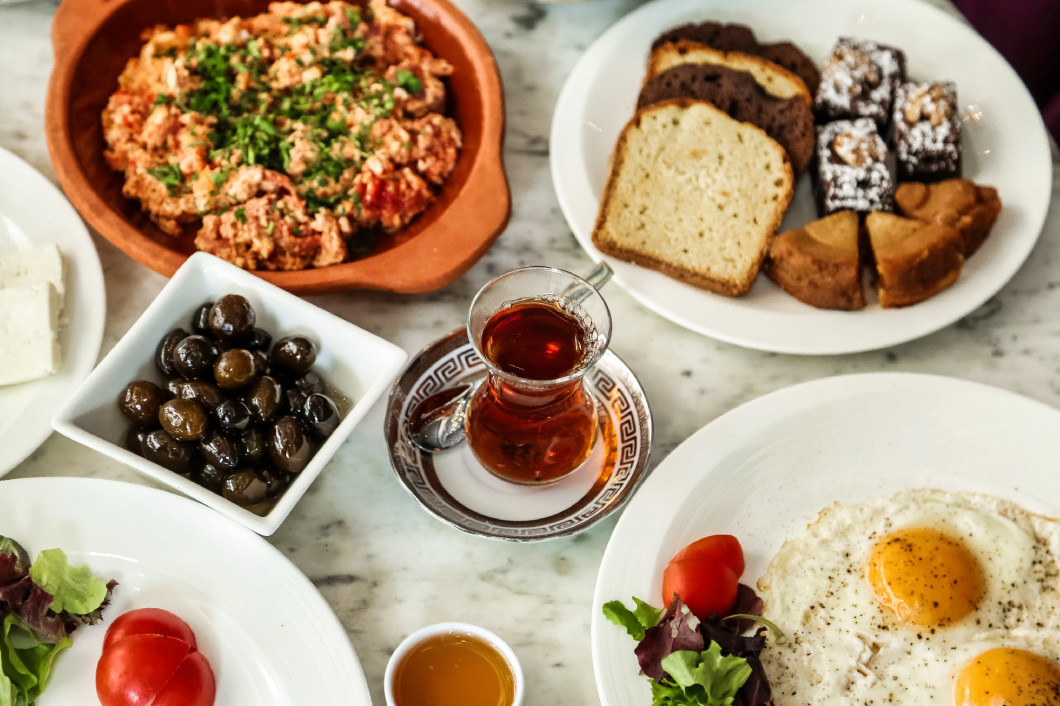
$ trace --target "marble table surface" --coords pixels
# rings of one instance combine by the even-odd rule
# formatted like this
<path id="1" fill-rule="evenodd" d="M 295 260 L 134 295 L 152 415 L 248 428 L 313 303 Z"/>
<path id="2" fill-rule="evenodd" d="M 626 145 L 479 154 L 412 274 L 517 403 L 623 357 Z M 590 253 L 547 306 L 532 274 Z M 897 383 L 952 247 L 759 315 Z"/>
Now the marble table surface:
<path id="1" fill-rule="evenodd" d="M 391 471 L 382 432 L 383 402 L 378 403 L 270 541 L 312 580 L 340 618 L 359 656 L 375 703 L 383 704 L 382 679 L 388 656 L 403 637 L 423 625 L 444 620 L 470 621 L 494 630 L 514 645 L 528 679 L 527 706 L 598 703 L 591 662 L 589 627 L 592 595 L 599 562 L 615 522 L 614 516 L 571 538 L 532 544 L 492 543 L 449 528 L 425 514 L 399 484 Z M 827 376 L 876 371 L 906 371 L 950 375 L 1002 387 L 1058 407 L 1060 401 L 1060 253 L 1057 163 L 1054 147 L 1053 200 L 1045 231 L 1024 266 L 998 294 L 960 321 L 922 339 L 884 350 L 843 356 L 797 357 L 752 351 L 705 338 L 656 316 L 614 284 L 605 291 L 615 321 L 612 347 L 640 378 L 653 409 L 655 424 L 654 466 L 692 433 L 732 407 L 779 388 Z M 311 301 L 413 352 L 462 323 L 472 295 L 491 276 L 518 265 L 547 264 L 585 273 L 593 264 L 570 234 L 559 208 L 548 170 L 548 133 L 552 109 L 566 75 L 590 42 L 639 3 L 634 0 L 593 0 L 585 3 L 545 5 L 497 0 L 455 0 L 481 29 L 495 52 L 506 92 L 508 121 L 505 157 L 513 195 L 512 222 L 487 255 L 459 280 L 439 291 L 415 296 L 362 292 L 313 297 Z M 0 146 L 13 151 L 54 181 L 43 134 L 44 95 L 52 62 L 49 28 L 57 0 L 35 0 L 0 7 Z M 141 266 L 93 233 L 106 278 L 107 314 L 101 356 L 114 345 L 164 284 L 164 279 Z M 88 476 L 143 483 L 144 479 L 113 461 L 55 434 L 7 477 Z"/>

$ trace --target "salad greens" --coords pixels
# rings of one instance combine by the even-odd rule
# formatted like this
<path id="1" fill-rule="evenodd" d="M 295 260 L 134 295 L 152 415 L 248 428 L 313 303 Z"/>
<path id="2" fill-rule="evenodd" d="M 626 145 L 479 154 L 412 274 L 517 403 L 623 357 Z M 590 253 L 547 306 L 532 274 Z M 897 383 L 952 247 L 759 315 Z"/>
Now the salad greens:
<path id="1" fill-rule="evenodd" d="M 0 706 L 32 706 L 46 687 L 57 655 L 72 644 L 71 635 L 81 624 L 93 624 L 99 620 L 116 582 L 106 582 L 91 575 L 86 567 L 71 567 L 64 552 L 58 549 L 44 550 L 32 564 L 25 549 L 15 540 L 0 535 L 0 677 Z"/>
<path id="2" fill-rule="evenodd" d="M 763 706 L 769 703 L 771 691 L 757 654 L 765 647 L 765 628 L 760 628 L 752 635 L 742 635 L 750 627 L 748 617 L 760 621 L 761 602 L 751 588 L 741 585 L 737 600 L 742 613 L 722 619 L 714 615 L 700 621 L 677 596 L 664 612 L 635 597 L 633 610 L 618 601 L 611 601 L 602 606 L 603 614 L 612 622 L 624 628 L 638 643 L 635 650 L 642 672 L 651 680 L 652 706 Z"/>

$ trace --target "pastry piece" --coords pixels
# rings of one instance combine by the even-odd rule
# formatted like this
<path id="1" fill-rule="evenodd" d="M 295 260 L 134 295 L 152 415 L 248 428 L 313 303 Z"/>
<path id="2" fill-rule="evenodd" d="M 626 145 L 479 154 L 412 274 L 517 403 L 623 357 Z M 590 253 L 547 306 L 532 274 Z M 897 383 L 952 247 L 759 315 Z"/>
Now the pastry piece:
<path id="1" fill-rule="evenodd" d="M 674 99 L 639 109 L 622 131 L 615 146 L 611 167 L 592 235 L 593 244 L 603 252 L 712 291 L 733 297 L 748 292 L 793 194 L 793 173 L 786 151 L 759 128 L 734 119 L 709 103 L 687 99 Z"/>
<path id="2" fill-rule="evenodd" d="M 914 182 L 899 184 L 895 194 L 895 203 L 899 214 L 923 221 L 955 227 L 962 234 L 963 254 L 966 259 L 976 252 L 988 236 L 1001 210 L 1002 204 L 996 189 L 989 186 L 980 186 L 967 179 L 957 178 L 929 184 Z"/>
<path id="3" fill-rule="evenodd" d="M 821 77 L 820 73 L 812 60 L 796 46 L 788 41 L 766 44 L 759 43 L 752 30 L 744 25 L 708 21 L 700 23 L 691 23 L 674 28 L 659 36 L 652 44 L 653 51 L 665 43 L 690 40 L 721 51 L 735 51 L 759 56 L 790 71 L 800 77 L 811 94 L 816 94 Z"/>
<path id="4" fill-rule="evenodd" d="M 837 121 L 817 128 L 816 161 L 814 175 L 814 187 L 819 216 L 849 209 L 861 213 L 892 210 L 894 189 L 887 147 L 877 130 L 876 124 L 870 117 L 851 121 Z"/>
<path id="5" fill-rule="evenodd" d="M 906 82 L 898 85 L 895 96 L 893 122 L 898 181 L 933 181 L 961 176 L 961 133 L 957 110 L 956 84 L 950 82 Z"/>
<path id="6" fill-rule="evenodd" d="M 767 276 L 796 299 L 816 307 L 827 309 L 856 310 L 866 307 L 866 303 L 860 279 L 859 238 L 859 217 L 854 211 L 841 211 L 802 227 L 783 232 L 774 239 L 763 267 Z"/>
<path id="7" fill-rule="evenodd" d="M 712 64 L 679 64 L 645 80 L 638 98 L 637 108 L 675 98 L 691 98 L 711 103 L 737 120 L 758 126 L 786 150 L 796 173 L 801 174 L 807 167 L 813 154 L 814 136 L 813 116 L 810 108 L 800 97 L 781 99 L 767 93 L 754 79 L 750 73 Z"/>
<path id="8" fill-rule="evenodd" d="M 865 224 L 876 265 L 879 298 L 882 308 L 903 307 L 921 302 L 948 287 L 959 277 L 963 262 L 961 234 L 951 226 L 923 222 L 887 213 L 873 212 L 866 217 Z"/>
<path id="9" fill-rule="evenodd" d="M 646 78 L 650 78 L 666 70 L 679 65 L 690 64 L 696 65 L 711 64 L 749 73 L 765 92 L 779 98 L 789 98 L 797 96 L 803 99 L 808 105 L 812 105 L 812 97 L 803 80 L 793 73 L 774 63 L 755 55 L 734 51 L 722 51 L 696 42 L 682 40 L 675 42 L 667 43 L 652 51 L 649 59 Z"/>
<path id="10" fill-rule="evenodd" d="M 866 117 L 874 120 L 882 134 L 889 123 L 895 90 L 898 84 L 905 80 L 905 57 L 901 50 L 869 40 L 840 37 L 821 70 L 821 82 L 815 98 L 815 110 L 819 122 Z"/>

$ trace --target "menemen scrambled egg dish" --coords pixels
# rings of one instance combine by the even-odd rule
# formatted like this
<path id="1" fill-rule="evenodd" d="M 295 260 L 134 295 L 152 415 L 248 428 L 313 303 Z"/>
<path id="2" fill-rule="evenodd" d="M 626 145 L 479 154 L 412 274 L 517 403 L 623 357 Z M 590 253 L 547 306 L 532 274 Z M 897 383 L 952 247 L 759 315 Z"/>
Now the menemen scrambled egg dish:
<path id="1" fill-rule="evenodd" d="M 446 90 L 441 78 L 452 73 L 452 66 L 418 44 L 414 22 L 380 0 L 372 0 L 363 8 L 345 2 L 271 3 L 268 12 L 250 18 L 210 19 L 148 30 L 140 55 L 129 60 L 102 115 L 108 164 L 125 174 L 124 195 L 136 199 L 162 231 L 174 235 L 196 228 L 195 246 L 247 269 L 293 270 L 337 264 L 370 251 L 379 233 L 398 231 L 428 207 L 457 160 L 462 136 L 455 122 L 444 114 Z"/>

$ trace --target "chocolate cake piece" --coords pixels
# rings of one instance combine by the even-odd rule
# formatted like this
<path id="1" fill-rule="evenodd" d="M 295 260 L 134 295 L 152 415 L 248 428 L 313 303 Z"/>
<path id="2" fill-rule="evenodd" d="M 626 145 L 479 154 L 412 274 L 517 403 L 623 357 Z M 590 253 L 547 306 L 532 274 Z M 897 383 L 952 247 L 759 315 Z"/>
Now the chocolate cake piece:
<path id="1" fill-rule="evenodd" d="M 870 118 L 875 121 L 881 133 L 884 133 L 889 123 L 895 90 L 898 84 L 905 80 L 905 56 L 901 50 L 869 40 L 840 37 L 821 70 L 821 82 L 815 98 L 815 110 L 818 122 L 825 123 L 840 119 Z"/>
<path id="2" fill-rule="evenodd" d="M 846 208 L 863 214 L 871 211 L 893 211 L 894 182 L 886 144 L 879 133 L 875 122 L 870 117 L 853 120 L 836 121 L 817 128 L 816 166 L 814 173 L 814 188 L 819 214 L 824 216 Z"/>
<path id="3" fill-rule="evenodd" d="M 894 106 L 894 141 L 899 181 L 931 182 L 961 176 L 961 134 L 957 108 L 956 85 L 951 82 L 919 82 L 912 81 L 898 84 Z"/>
<path id="4" fill-rule="evenodd" d="M 802 98 L 796 96 L 785 99 L 776 97 L 766 92 L 749 73 L 713 64 L 680 64 L 646 80 L 638 97 L 637 108 L 676 98 L 690 98 L 707 101 L 737 120 L 758 126 L 785 149 L 796 173 L 804 172 L 812 157 L 815 136 L 811 109 Z"/>
<path id="5" fill-rule="evenodd" d="M 798 75 L 803 81 L 811 94 L 816 94 L 821 76 L 812 59 L 791 42 L 780 42 L 765 44 L 759 42 L 750 28 L 744 25 L 705 21 L 707 22 L 685 24 L 672 29 L 659 36 L 651 45 L 653 50 L 666 43 L 682 40 L 694 41 L 721 51 L 736 51 L 759 56 L 780 66 Z"/>

